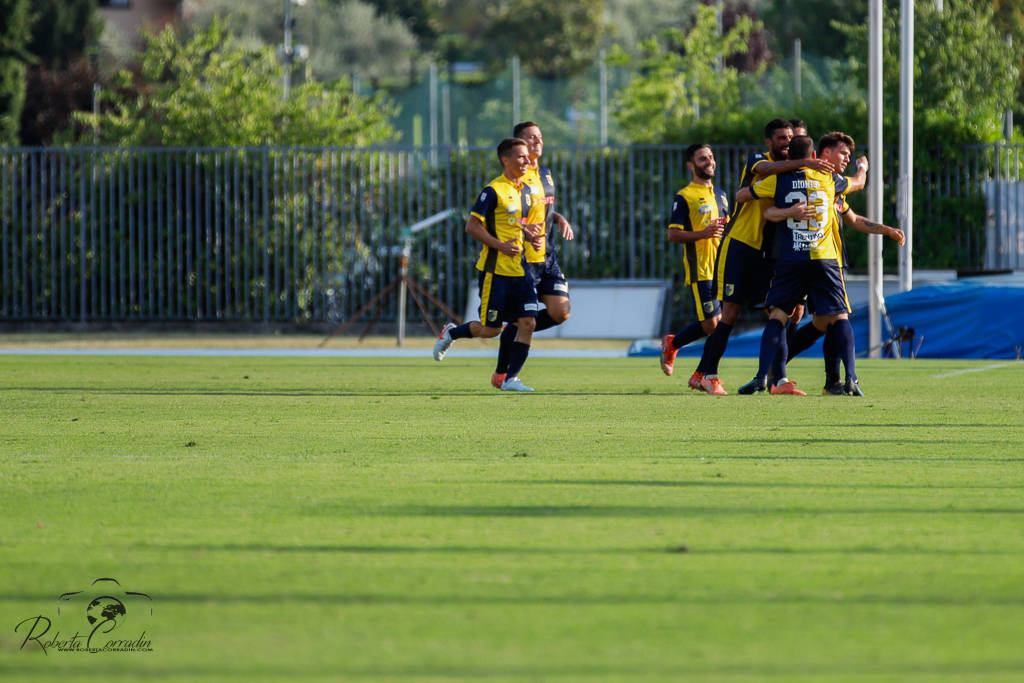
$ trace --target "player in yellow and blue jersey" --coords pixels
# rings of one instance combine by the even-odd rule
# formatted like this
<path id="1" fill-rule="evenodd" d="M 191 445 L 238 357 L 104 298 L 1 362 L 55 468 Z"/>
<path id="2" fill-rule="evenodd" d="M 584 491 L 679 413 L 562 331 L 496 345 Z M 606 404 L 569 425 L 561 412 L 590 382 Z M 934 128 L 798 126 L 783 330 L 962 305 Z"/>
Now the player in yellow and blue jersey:
<path id="1" fill-rule="evenodd" d="M 699 142 L 686 149 L 686 164 L 691 176 L 691 182 L 678 191 L 674 199 L 668 227 L 668 242 L 683 244 L 684 284 L 689 287 L 693 297 L 697 320 L 676 334 L 667 335 L 662 339 L 661 369 L 667 375 L 672 375 L 675 358 L 679 348 L 706 335 L 711 335 L 721 317 L 721 307 L 714 290 L 714 266 L 725 225 L 728 220 L 728 200 L 724 192 L 713 185 L 716 163 L 711 145 Z M 716 373 L 708 372 L 704 356 L 688 383 L 691 388 L 717 395 L 726 394 Z M 705 341 L 705 356 L 708 345 Z"/>
<path id="2" fill-rule="evenodd" d="M 787 347 L 785 328 L 793 309 L 806 297 L 813 312 L 813 324 L 821 331 L 843 319 L 848 327 L 849 304 L 843 278 L 835 201 L 847 189 L 848 181 L 844 176 L 806 168 L 761 179 L 738 193 L 737 200 L 771 199 L 772 205 L 763 212 L 768 221 L 781 221 L 774 234 L 775 268 L 765 303 L 769 311 L 769 319 L 762 336 L 758 377 L 766 377 L 770 368 L 774 377 L 769 393 L 805 395 L 786 377 L 785 366 Z M 790 141 L 790 159 L 795 160 L 811 159 L 814 155 L 813 141 L 808 136 L 797 136 Z"/>
<path id="3" fill-rule="evenodd" d="M 556 326 L 568 319 L 570 311 L 569 286 L 560 268 L 555 250 L 550 238 L 556 231 L 565 240 L 574 240 L 574 232 L 569 222 L 555 210 L 556 187 L 553 174 L 549 168 L 539 163 L 544 143 L 540 127 L 531 120 L 515 124 L 512 135 L 526 142 L 532 165 L 524 177 L 524 182 L 530 184 L 536 196 L 542 197 L 543 211 L 543 227 L 540 233 L 524 243 L 524 258 L 527 277 L 532 280 L 538 299 L 545 306 L 539 311 L 536 321 L 536 332 Z M 496 368 L 491 380 L 493 386 L 500 388 L 505 379 L 512 343 L 517 333 L 516 325 L 510 323 L 501 334 Z"/>
<path id="4" fill-rule="evenodd" d="M 847 178 L 848 186 L 846 192 L 836 198 L 835 209 L 842 221 L 838 226 L 837 238 L 840 244 L 840 262 L 843 268 L 849 267 L 842 224 L 860 232 L 882 234 L 901 243 L 903 239 L 902 231 L 868 221 L 851 210 L 846 198 L 848 193 L 861 190 L 865 186 L 869 165 L 866 157 L 862 156 L 856 160 L 857 171 L 854 175 Z M 824 345 L 826 369 L 825 393 L 862 396 L 859 384 L 848 376 L 846 385 L 839 384 L 839 367 L 841 350 L 848 347 L 845 340 L 835 348 L 831 337 L 840 334 L 845 338 L 848 334 L 852 336 L 852 328 L 846 331 L 846 323 L 839 323 L 837 328 L 829 327 L 830 337 Z M 850 163 L 855 147 L 854 139 L 846 133 L 834 131 L 821 137 L 817 146 L 819 157 L 830 161 L 839 173 L 843 172 Z M 827 331 L 818 329 L 812 322 L 805 325 L 788 338 L 788 361 L 810 346 Z M 744 386 L 762 391 L 762 386 L 754 387 L 752 383 Z M 848 361 L 848 369 L 853 363 L 852 356 Z"/>
<path id="5" fill-rule="evenodd" d="M 708 373 L 717 375 L 719 362 L 726 349 L 729 336 L 745 303 L 762 304 L 772 272 L 764 254 L 765 221 L 763 211 L 770 206 L 771 201 L 737 202 L 725 233 L 719 251 L 715 274 L 717 297 L 721 302 L 722 316 L 705 345 L 706 367 Z M 748 186 L 758 178 L 795 170 L 807 163 L 818 171 L 831 172 L 832 168 L 828 162 L 817 160 L 793 162 L 787 157 L 793 129 L 788 120 L 777 118 L 767 122 L 764 132 L 767 151 L 753 154 L 746 161 L 741 176 L 741 189 Z"/>
<path id="6" fill-rule="evenodd" d="M 541 228 L 538 222 L 542 204 L 531 186 L 523 181 L 530 164 L 527 146 L 522 139 L 506 138 L 499 143 L 496 151 L 504 172 L 483 189 L 472 209 L 465 231 L 483 245 L 476 265 L 481 303 L 479 320 L 457 325 L 447 322 L 433 348 L 434 360 L 443 360 L 454 340 L 466 337 L 493 337 L 499 334 L 504 323 L 515 321 L 517 333 L 512 345 L 508 367 L 508 375 L 500 388 L 507 391 L 534 391 L 522 383 L 518 375 L 528 355 L 538 309 L 536 293 L 524 270 L 523 261 L 524 235 L 531 239 Z"/>

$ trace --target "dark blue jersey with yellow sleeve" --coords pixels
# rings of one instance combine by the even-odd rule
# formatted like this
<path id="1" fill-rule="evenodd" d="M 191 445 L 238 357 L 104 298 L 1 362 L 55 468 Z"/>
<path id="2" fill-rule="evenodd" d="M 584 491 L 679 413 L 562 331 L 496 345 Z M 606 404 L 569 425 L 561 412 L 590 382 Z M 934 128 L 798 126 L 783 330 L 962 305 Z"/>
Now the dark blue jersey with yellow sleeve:
<path id="1" fill-rule="evenodd" d="M 847 190 L 848 182 L 844 176 L 835 173 L 829 174 L 805 168 L 783 174 L 767 176 L 754 182 L 749 189 L 757 199 L 769 199 L 776 207 L 787 208 L 801 202 L 807 203 L 816 209 L 815 216 L 809 219 L 798 219 L 790 218 L 778 224 L 775 233 L 775 254 L 778 262 L 835 259 L 838 263 L 841 259 L 838 218 L 834 205 L 836 197 Z"/>

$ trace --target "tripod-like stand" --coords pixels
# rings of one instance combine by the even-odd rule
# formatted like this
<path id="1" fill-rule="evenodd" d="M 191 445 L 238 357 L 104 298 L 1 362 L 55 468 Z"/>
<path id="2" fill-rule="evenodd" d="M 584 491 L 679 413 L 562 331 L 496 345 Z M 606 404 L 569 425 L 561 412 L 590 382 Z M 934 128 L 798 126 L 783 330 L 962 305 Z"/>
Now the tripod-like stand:
<path id="1" fill-rule="evenodd" d="M 398 277 L 391 281 L 352 317 L 334 330 L 318 345 L 322 348 L 333 337 L 343 333 L 373 308 L 374 314 L 368 326 L 359 337 L 359 342 L 365 338 L 379 319 L 383 309 L 383 302 L 397 289 L 399 294 L 398 307 L 398 319 L 397 346 L 401 347 L 404 343 L 406 322 L 407 294 L 411 296 L 434 335 L 439 334 L 439 330 L 431 318 L 421 296 L 434 303 L 456 322 L 461 323 L 462 319 L 445 304 L 408 275 L 408 270 L 413 238 L 416 233 L 457 214 L 454 209 L 447 209 L 412 225 L 402 231 L 403 245 L 400 260 L 400 269 Z"/>

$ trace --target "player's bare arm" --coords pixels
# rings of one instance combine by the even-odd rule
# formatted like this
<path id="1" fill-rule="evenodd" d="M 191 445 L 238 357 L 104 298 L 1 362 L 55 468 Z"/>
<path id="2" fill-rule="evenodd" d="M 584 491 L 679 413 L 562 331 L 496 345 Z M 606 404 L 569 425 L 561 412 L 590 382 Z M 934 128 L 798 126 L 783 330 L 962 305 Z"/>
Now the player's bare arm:
<path id="1" fill-rule="evenodd" d="M 711 220 L 708 227 L 700 231 L 688 231 L 677 228 L 670 228 L 668 231 L 668 241 L 672 243 L 693 243 L 704 239 L 721 238 L 728 220 L 728 217 L 720 217 Z"/>
<path id="2" fill-rule="evenodd" d="M 468 234 L 475 239 L 485 245 L 509 256 L 516 256 L 521 252 L 521 248 L 516 239 L 511 239 L 506 242 L 501 241 L 489 233 L 481 221 L 475 216 L 470 216 L 465 229 Z"/>
<path id="3" fill-rule="evenodd" d="M 854 175 L 847 178 L 848 182 L 848 186 L 847 193 L 859 191 L 863 190 L 866 185 L 867 175 L 869 168 L 867 157 L 863 156 L 857 159 L 856 164 L 857 171 Z"/>
<path id="4" fill-rule="evenodd" d="M 552 214 L 554 221 L 558 227 L 562 238 L 568 240 L 574 240 L 574 232 L 571 225 L 567 219 L 558 212 L 553 212 Z"/>
<path id="5" fill-rule="evenodd" d="M 788 208 L 784 208 L 772 206 L 765 209 L 763 213 L 765 219 L 772 222 L 777 222 L 792 218 L 795 220 L 808 220 L 814 218 L 819 210 L 816 207 L 805 202 L 800 202 Z"/>
<path id="6" fill-rule="evenodd" d="M 881 234 L 897 242 L 899 246 L 903 246 L 905 242 L 905 235 L 902 230 L 882 224 L 876 223 L 858 215 L 851 209 L 843 214 L 844 223 L 856 231 L 869 234 Z"/>
<path id="7" fill-rule="evenodd" d="M 756 199 L 748 185 L 740 188 L 734 195 L 734 202 L 737 204 L 749 201 Z"/>
<path id="8" fill-rule="evenodd" d="M 759 178 L 771 175 L 776 175 L 800 169 L 805 167 L 826 173 L 831 173 L 835 171 L 834 165 L 830 162 L 826 160 L 818 158 L 812 159 L 797 159 L 758 163 L 753 169 L 754 174 Z"/>

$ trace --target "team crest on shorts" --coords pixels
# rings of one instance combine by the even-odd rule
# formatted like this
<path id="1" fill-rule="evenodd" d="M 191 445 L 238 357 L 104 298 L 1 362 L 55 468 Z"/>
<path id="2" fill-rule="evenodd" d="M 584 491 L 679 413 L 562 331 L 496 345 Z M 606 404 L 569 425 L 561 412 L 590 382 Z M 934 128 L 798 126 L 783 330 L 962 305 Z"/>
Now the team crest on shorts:
<path id="1" fill-rule="evenodd" d="M 725 295 L 727 296 L 731 296 L 735 293 L 734 292 L 735 289 L 733 284 L 726 284 L 724 290 L 725 288 Z"/>
<path id="2" fill-rule="evenodd" d="M 498 314 L 497 310 L 492 309 L 487 311 L 487 318 L 489 322 L 493 322 L 497 320 Z"/>
<path id="3" fill-rule="evenodd" d="M 703 302 L 703 308 L 706 313 L 712 313 L 714 310 L 714 302 L 710 301 L 706 301 L 708 302 Z"/>

